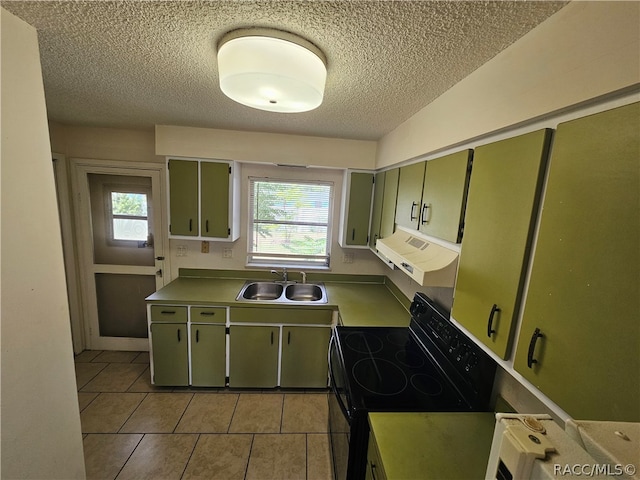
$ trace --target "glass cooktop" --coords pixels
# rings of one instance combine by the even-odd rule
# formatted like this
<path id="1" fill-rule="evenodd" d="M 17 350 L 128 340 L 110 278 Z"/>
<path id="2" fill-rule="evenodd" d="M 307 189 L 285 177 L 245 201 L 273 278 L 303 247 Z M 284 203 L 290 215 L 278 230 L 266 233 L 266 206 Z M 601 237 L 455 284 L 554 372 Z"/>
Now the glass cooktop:
<path id="1" fill-rule="evenodd" d="M 338 326 L 337 331 L 337 340 L 340 344 L 351 402 L 353 408 L 371 411 L 463 411 L 471 409 L 463 398 L 416 339 L 409 328 L 401 327 L 348 327 Z"/>

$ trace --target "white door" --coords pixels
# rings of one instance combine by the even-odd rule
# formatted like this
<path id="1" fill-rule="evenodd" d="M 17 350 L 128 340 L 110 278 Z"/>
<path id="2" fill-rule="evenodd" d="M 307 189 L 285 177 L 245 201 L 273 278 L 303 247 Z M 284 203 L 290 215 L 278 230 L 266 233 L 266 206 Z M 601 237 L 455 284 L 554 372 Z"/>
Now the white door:
<path id="1" fill-rule="evenodd" d="M 105 166 L 97 162 L 82 162 L 74 161 L 76 214 L 79 241 L 83 306 L 86 348 L 92 350 L 126 350 L 141 351 L 148 350 L 148 339 L 145 298 L 164 285 L 165 258 L 164 254 L 162 202 L 162 166 L 152 165 L 148 167 L 138 164 L 129 168 Z"/>

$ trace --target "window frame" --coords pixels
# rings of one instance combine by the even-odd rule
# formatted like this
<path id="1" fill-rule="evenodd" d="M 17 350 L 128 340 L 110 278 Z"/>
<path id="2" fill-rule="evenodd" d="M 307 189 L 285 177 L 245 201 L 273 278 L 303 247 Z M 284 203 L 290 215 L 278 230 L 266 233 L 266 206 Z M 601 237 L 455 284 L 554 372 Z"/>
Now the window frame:
<path id="1" fill-rule="evenodd" d="M 120 218 L 122 219 L 147 220 L 147 232 L 153 231 L 153 209 L 150 201 L 151 195 L 151 189 L 143 186 L 124 184 L 121 185 L 104 185 L 104 192 L 105 230 L 105 239 L 108 245 L 115 246 L 130 247 L 135 245 L 145 247 L 154 245 L 150 234 L 148 234 L 146 240 L 137 240 L 115 239 L 114 220 Z M 119 193 L 144 194 L 147 199 L 147 217 L 141 216 L 113 214 L 112 193 Z"/>
<path id="2" fill-rule="evenodd" d="M 279 267 L 309 269 L 323 269 L 328 270 L 330 266 L 330 255 L 331 251 L 334 209 L 335 182 L 324 180 L 312 180 L 255 176 L 248 176 L 248 215 L 247 238 L 247 266 L 266 267 Z M 264 182 L 307 186 L 318 185 L 329 187 L 329 196 L 327 210 L 327 222 L 297 222 L 291 221 L 263 222 L 259 223 L 275 223 L 283 225 L 305 225 L 326 227 L 326 255 L 287 254 L 258 252 L 253 251 L 254 229 L 254 201 L 255 185 L 259 182 Z"/>

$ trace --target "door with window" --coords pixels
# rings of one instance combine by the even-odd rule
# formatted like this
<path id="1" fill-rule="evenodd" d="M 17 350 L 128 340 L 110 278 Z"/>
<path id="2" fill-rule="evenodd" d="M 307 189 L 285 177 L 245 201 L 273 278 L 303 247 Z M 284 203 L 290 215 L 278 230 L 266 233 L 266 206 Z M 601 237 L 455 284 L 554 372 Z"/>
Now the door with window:
<path id="1" fill-rule="evenodd" d="M 148 350 L 148 339 L 145 298 L 164 285 L 164 263 L 161 205 L 161 169 L 114 168 L 89 164 L 81 165 L 76 164 L 76 181 L 78 209 L 79 240 L 82 271 L 82 291 L 86 338 L 85 348 L 97 350 Z"/>

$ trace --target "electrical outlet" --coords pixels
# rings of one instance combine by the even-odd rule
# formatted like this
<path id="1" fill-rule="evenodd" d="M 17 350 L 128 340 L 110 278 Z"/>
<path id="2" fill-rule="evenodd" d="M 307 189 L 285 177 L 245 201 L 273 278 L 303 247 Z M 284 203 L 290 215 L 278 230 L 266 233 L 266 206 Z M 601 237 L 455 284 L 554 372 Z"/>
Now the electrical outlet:
<path id="1" fill-rule="evenodd" d="M 344 254 L 343 255 L 343 263 L 351 264 L 352 263 L 354 258 L 353 253 L 346 253 Z"/>
<path id="2" fill-rule="evenodd" d="M 233 252 L 231 248 L 224 248 L 223 251 L 223 258 L 232 258 L 232 252 Z"/>
<path id="3" fill-rule="evenodd" d="M 176 252 L 177 257 L 183 257 L 187 256 L 187 247 L 183 245 L 178 245 L 177 248 L 177 254 Z"/>
<path id="4" fill-rule="evenodd" d="M 209 241 L 202 241 L 201 244 L 201 253 L 209 253 Z"/>

